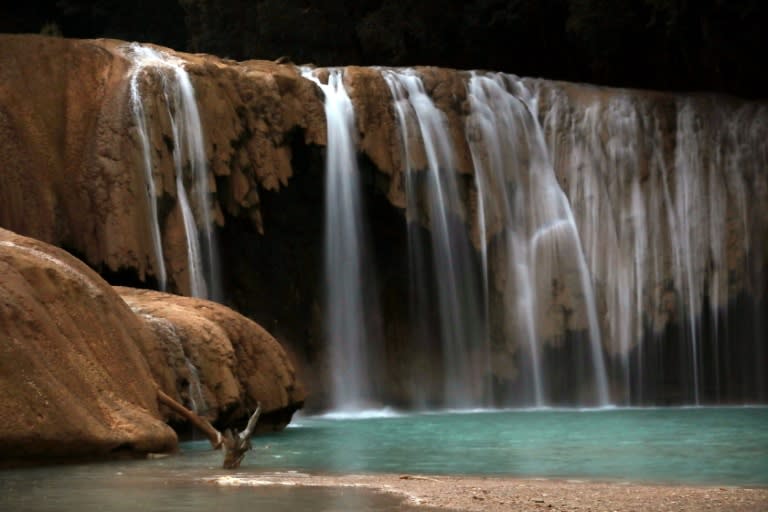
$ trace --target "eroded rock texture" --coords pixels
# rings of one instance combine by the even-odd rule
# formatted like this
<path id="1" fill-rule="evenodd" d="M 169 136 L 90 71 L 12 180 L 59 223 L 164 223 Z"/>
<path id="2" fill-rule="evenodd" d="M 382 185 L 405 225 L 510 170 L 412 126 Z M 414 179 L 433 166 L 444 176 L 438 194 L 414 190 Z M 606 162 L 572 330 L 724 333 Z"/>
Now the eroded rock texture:
<path id="1" fill-rule="evenodd" d="M 261 402 L 263 412 L 256 431 L 283 429 L 295 411 L 303 405 L 304 391 L 284 350 L 275 339 L 257 324 L 226 307 L 213 302 L 152 291 L 118 287 L 116 291 L 153 332 L 160 343 L 153 358 L 153 370 L 164 391 L 216 424 L 225 426 L 244 418 Z"/>
<path id="2" fill-rule="evenodd" d="M 4 167 L 4 185 L 0 191 L 0 221 L 5 227 L 71 250 L 99 269 L 114 273 L 126 270 L 142 281 L 157 274 L 151 239 L 141 143 L 130 105 L 129 79 L 133 64 L 128 57 L 127 43 L 106 40 L 83 41 L 41 37 L 3 35 L 0 44 L 2 94 L 0 98 L 0 152 Z M 187 56 L 187 69 L 195 86 L 203 125 L 211 128 L 205 132 L 206 154 L 209 159 L 210 191 L 217 191 L 212 208 L 219 224 L 223 223 L 222 213 L 250 216 L 257 229 L 261 229 L 259 190 L 276 190 L 285 185 L 292 172 L 290 146 L 296 139 L 302 143 L 322 142 L 325 130 L 321 99 L 313 85 L 300 78 L 295 68 L 266 62 L 235 63 L 213 57 Z M 150 146 L 161 228 L 172 289 L 187 291 L 185 237 L 175 184 L 173 154 L 175 141 L 161 84 L 163 75 L 149 73 L 139 78 L 143 94 L 149 99 L 144 107 L 152 128 Z"/>

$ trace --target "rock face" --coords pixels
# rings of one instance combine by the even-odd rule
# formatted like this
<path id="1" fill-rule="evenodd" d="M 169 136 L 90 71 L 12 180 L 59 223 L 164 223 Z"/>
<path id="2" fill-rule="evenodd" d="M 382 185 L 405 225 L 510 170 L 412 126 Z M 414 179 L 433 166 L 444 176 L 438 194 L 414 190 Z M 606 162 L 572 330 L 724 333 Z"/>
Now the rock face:
<path id="1" fill-rule="evenodd" d="M 64 251 L 0 229 L 0 419 L 0 452 L 3 458 L 94 456 L 169 451 L 176 446 L 176 435 L 162 420 L 158 408 L 154 381 L 145 357 L 156 342 L 152 332 L 131 311 L 110 286 L 93 271 Z"/>
<path id="2" fill-rule="evenodd" d="M 5 163 L 3 170 L 4 185 L 0 191 L 0 225 L 35 238 L 70 249 L 103 272 L 116 273 L 126 269 L 141 281 L 158 276 L 152 245 L 140 138 L 132 115 L 128 87 L 133 63 L 128 59 L 127 44 L 119 41 L 82 41 L 30 36 L 0 36 L 1 92 L 0 97 L 0 156 Z M 194 83 L 203 125 L 218 127 L 205 133 L 211 191 L 218 191 L 212 209 L 222 224 L 222 213 L 249 215 L 260 230 L 259 190 L 279 190 L 291 175 L 291 143 L 323 142 L 324 130 L 323 106 L 314 85 L 300 78 L 296 68 L 267 62 L 236 63 L 212 57 L 188 56 L 186 67 Z M 187 292 L 184 228 L 177 198 L 173 152 L 176 142 L 160 88 L 163 76 L 149 73 L 141 78 L 141 91 L 152 100 L 144 107 L 152 127 L 150 144 L 159 213 L 171 289 Z"/>
<path id="3" fill-rule="evenodd" d="M 153 370 L 157 381 L 165 392 L 217 425 L 226 426 L 245 417 L 261 402 L 263 412 L 256 431 L 280 430 L 289 422 L 292 415 L 304 402 L 304 390 L 284 350 L 274 338 L 257 324 L 226 307 L 213 302 L 152 291 L 118 287 L 116 291 L 155 334 L 160 343 L 153 356 Z"/>

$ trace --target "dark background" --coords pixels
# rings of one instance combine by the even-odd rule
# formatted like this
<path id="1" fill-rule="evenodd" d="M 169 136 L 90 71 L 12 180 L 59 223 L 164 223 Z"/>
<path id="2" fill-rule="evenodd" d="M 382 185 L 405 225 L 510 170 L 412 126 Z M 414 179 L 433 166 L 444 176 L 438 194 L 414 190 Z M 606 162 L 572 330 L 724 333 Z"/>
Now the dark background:
<path id="1" fill-rule="evenodd" d="M 41 32 L 70 37 L 107 37 L 156 43 L 180 50 L 211 53 L 236 59 L 289 57 L 293 62 L 323 65 L 434 65 L 457 68 L 498 70 L 515 74 L 619 86 L 689 91 L 710 90 L 754 98 L 768 98 L 768 0 L 415 0 L 404 2 L 380 0 L 106 0 L 98 3 L 81 0 L 30 0 L 0 7 L 0 32 Z"/>

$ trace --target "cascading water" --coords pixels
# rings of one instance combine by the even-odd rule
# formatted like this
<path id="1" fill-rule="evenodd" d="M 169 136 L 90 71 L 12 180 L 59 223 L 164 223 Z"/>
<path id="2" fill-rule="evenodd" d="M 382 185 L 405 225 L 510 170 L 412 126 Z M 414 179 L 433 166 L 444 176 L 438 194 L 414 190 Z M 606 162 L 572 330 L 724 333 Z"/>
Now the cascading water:
<path id="1" fill-rule="evenodd" d="M 547 112 L 541 113 L 550 136 L 549 145 L 556 166 L 580 170 L 571 181 L 569 195 L 574 207 L 590 263 L 590 273 L 603 285 L 605 301 L 608 337 L 614 342 L 608 351 L 617 355 L 620 362 L 624 391 L 621 402 L 629 403 L 630 354 L 634 346 L 642 342 L 645 323 L 642 318 L 646 288 L 645 273 L 653 268 L 658 274 L 660 261 L 648 262 L 649 243 L 654 234 L 648 230 L 658 229 L 664 222 L 661 218 L 648 218 L 660 212 L 658 204 L 645 204 L 641 184 L 643 159 L 652 167 L 664 162 L 658 146 L 638 147 L 645 140 L 637 134 L 655 117 L 652 112 L 637 111 L 627 97 L 616 97 L 603 110 L 598 104 L 588 105 L 581 112 L 583 120 L 563 126 L 555 126 L 559 117 L 572 110 L 559 96 L 553 96 L 557 101 L 548 100 Z M 624 181 L 607 179 L 618 172 Z M 653 134 L 659 126 L 649 126 L 648 131 Z M 605 182 L 611 183 L 611 189 L 605 190 Z"/>
<path id="2" fill-rule="evenodd" d="M 443 365 L 443 405 L 450 407 L 467 407 L 484 403 L 488 398 L 484 380 L 489 373 L 490 358 L 478 294 L 479 287 L 476 281 L 470 253 L 471 249 L 465 223 L 466 214 L 459 198 L 452 145 L 443 112 L 437 109 L 425 90 L 420 77 L 415 72 L 387 70 L 383 72 L 395 102 L 399 125 L 405 131 L 401 134 L 405 155 L 413 154 L 417 149 L 408 146 L 418 140 L 426 158 L 425 192 L 428 209 L 428 222 L 431 227 L 433 269 L 437 286 Z M 408 194 L 419 194 L 413 187 L 415 169 L 408 163 L 406 181 L 411 184 Z M 413 220 L 409 225 L 409 230 L 419 228 Z M 409 204 L 414 205 L 417 198 L 408 197 Z M 407 132 L 411 128 L 416 132 L 414 138 Z M 414 240 L 416 236 L 410 235 L 409 239 Z"/>
<path id="3" fill-rule="evenodd" d="M 466 122 L 466 131 L 475 170 L 475 182 L 478 196 L 477 217 L 480 249 L 482 253 L 483 287 L 486 305 L 490 302 L 489 247 L 492 226 L 498 226 L 499 238 L 503 239 L 507 275 L 514 277 L 505 280 L 505 289 L 500 291 L 506 303 L 504 309 L 516 314 L 506 319 L 512 323 L 516 320 L 521 327 L 518 332 L 527 352 L 526 365 L 530 370 L 528 388 L 533 390 L 532 403 L 538 406 L 544 405 L 544 383 L 535 317 L 535 302 L 533 298 L 526 224 L 516 217 L 514 207 L 516 182 L 520 181 L 512 174 L 521 172 L 521 147 L 516 139 L 519 131 L 515 121 L 519 119 L 514 107 L 517 100 L 505 101 L 501 98 L 507 93 L 497 80 L 473 75 L 468 83 L 470 112 Z M 506 332 L 512 332 L 513 328 L 507 326 Z"/>
<path id="4" fill-rule="evenodd" d="M 328 349 L 332 371 L 331 393 L 332 407 L 337 410 L 359 410 L 370 406 L 373 398 L 370 365 L 367 348 L 369 334 L 366 325 L 366 308 L 371 306 L 366 299 L 365 287 L 373 285 L 369 275 L 363 271 L 366 267 L 359 172 L 356 153 L 356 131 L 353 105 L 344 87 L 342 70 L 330 69 L 325 85 L 316 77 L 311 69 L 302 69 L 302 75 L 316 83 L 324 93 L 327 124 L 326 176 L 325 189 L 325 264 Z"/>
<path id="5" fill-rule="evenodd" d="M 152 237 L 158 261 L 162 262 L 162 248 L 157 211 L 149 138 L 139 83 L 142 73 L 152 72 L 159 76 L 173 134 L 173 154 L 177 194 L 186 236 L 190 295 L 221 301 L 219 266 L 209 194 L 209 182 L 202 128 L 193 86 L 182 61 L 162 52 L 136 44 L 130 44 L 125 52 L 134 62 L 131 77 L 131 100 L 143 150 L 143 158 L 151 217 Z M 160 263 L 158 273 L 162 278 L 162 288 L 166 280 L 164 263 Z M 186 186 L 191 186 L 194 202 L 190 202 Z M 202 244 L 198 227 L 202 228 Z"/>
<path id="6" fill-rule="evenodd" d="M 412 321 L 413 345 L 420 353 L 429 354 L 428 331 L 429 302 L 427 278 L 427 261 L 424 253 L 425 241 L 422 231 L 418 226 L 420 216 L 418 196 L 418 185 L 415 178 L 415 173 L 411 166 L 411 157 L 409 145 L 405 143 L 411 133 L 418 133 L 417 127 L 409 125 L 415 118 L 411 104 L 395 73 L 387 70 L 382 73 L 391 91 L 400 134 L 403 140 L 401 148 L 403 153 L 406 206 L 407 238 L 409 273 L 409 296 Z M 408 386 L 412 391 L 411 401 L 419 409 L 427 408 L 432 392 L 424 385 L 422 368 L 428 364 L 425 360 L 409 365 Z"/>
<path id="7" fill-rule="evenodd" d="M 470 114 L 467 119 L 467 132 L 475 169 L 475 178 L 478 185 L 480 230 L 483 239 L 488 239 L 486 218 L 492 218 L 500 233 L 502 262 L 506 269 L 495 270 L 513 276 L 502 291 L 503 311 L 518 313 L 511 319 L 516 325 L 506 328 L 506 333 L 524 342 L 532 383 L 534 404 L 540 406 L 549 403 L 545 382 L 549 373 L 562 373 L 563 369 L 558 367 L 546 368 L 542 360 L 540 342 L 545 339 L 546 323 L 551 321 L 545 311 L 557 292 L 563 287 L 583 296 L 582 305 L 570 314 L 585 318 L 588 335 L 593 391 L 583 401 L 605 406 L 609 401 L 608 384 L 602 355 L 601 340 L 594 295 L 579 236 L 568 201 L 556 179 L 542 139 L 540 127 L 524 102 L 512 92 L 525 96 L 525 91 L 513 77 L 501 75 L 482 76 L 474 74 L 469 81 Z M 580 382 L 569 382 L 571 388 L 584 384 Z M 485 249 L 484 258 L 489 258 Z"/>
<path id="8" fill-rule="evenodd" d="M 447 118 L 432 102 L 416 70 L 380 70 L 393 97 L 393 110 L 400 137 L 412 287 L 417 319 L 437 303 L 444 386 L 440 403 L 447 406 L 481 406 L 488 403 L 541 405 L 567 404 L 594 405 L 656 403 L 660 400 L 697 404 L 761 392 L 745 390 L 746 382 L 761 378 L 757 365 L 741 383 L 731 384 L 733 369 L 752 360 L 740 345 L 731 348 L 724 308 L 742 293 L 751 294 L 753 305 L 763 295 L 762 246 L 753 243 L 764 223 L 760 213 L 746 207 L 766 192 L 766 106 L 758 104 L 719 104 L 706 97 L 674 98 L 615 91 L 610 94 L 572 92 L 568 84 L 518 79 L 510 75 L 472 73 L 468 75 L 465 133 L 474 169 L 474 182 L 467 198 L 458 194 L 456 164 Z M 414 403 L 436 403 L 421 386 L 413 386 Z M 473 266 L 468 239 L 474 221 L 478 264 Z M 432 247 L 432 268 L 425 264 L 427 247 Z"/>
<path id="9" fill-rule="evenodd" d="M 750 269 L 749 260 L 760 251 L 749 246 L 752 226 L 759 226 L 758 212 L 747 209 L 751 196 L 765 189 L 765 168 L 766 112 L 764 106 L 715 104 L 707 97 L 659 101 L 650 96 L 615 95 L 606 99 L 597 95 L 586 105 L 581 98 L 570 96 L 566 87 L 541 82 L 536 84 L 538 103 L 545 105 L 539 114 L 548 135 L 549 147 L 556 169 L 569 177 L 569 193 L 594 280 L 600 284 L 605 303 L 604 326 L 610 341 L 605 350 L 617 363 L 613 373 L 621 375 L 624 403 L 653 401 L 653 379 L 680 380 L 680 400 L 698 405 L 707 389 L 708 401 L 718 400 L 726 375 L 720 366 L 722 310 L 734 296 L 737 276 L 760 285 L 759 264 Z M 681 326 L 684 351 L 673 355 L 647 332 L 660 334 L 670 320 Z M 705 359 L 714 360 L 714 367 L 707 372 L 717 382 L 708 382 L 704 376 Z M 711 325 L 701 324 L 706 313 Z"/>
<path id="10" fill-rule="evenodd" d="M 164 258 L 157 206 L 157 194 L 153 172 L 149 131 L 144 110 L 139 84 L 140 77 L 145 68 L 147 60 L 140 57 L 144 48 L 133 44 L 130 48 L 130 53 L 136 56 L 130 79 L 130 98 L 133 116 L 136 123 L 142 150 L 146 196 L 149 214 L 149 221 L 150 231 L 155 258 L 155 271 L 159 289 L 165 292 L 167 284 L 167 273 Z"/>
<path id="11" fill-rule="evenodd" d="M 189 374 L 189 401 L 191 410 L 200 415 L 205 414 L 208 408 L 203 392 L 202 385 L 198 369 L 187 357 L 186 359 L 185 365 Z"/>
<path id="12" fill-rule="evenodd" d="M 209 186 L 202 127 L 193 88 L 187 72 L 181 65 L 175 65 L 173 69 L 175 80 L 171 82 L 166 81 L 164 90 L 176 142 L 174 149 L 174 159 L 176 167 L 177 187 L 187 229 L 189 254 L 201 249 L 201 256 L 198 263 L 201 267 L 195 278 L 198 296 L 217 300 L 221 300 L 219 269 L 211 209 L 208 194 Z M 188 163 L 191 176 L 191 183 L 203 236 L 203 244 L 199 243 L 195 220 L 186 197 L 186 188 L 181 178 L 184 174 L 184 162 Z M 197 247 L 193 247 L 197 241 Z"/>
<path id="13" fill-rule="evenodd" d="M 417 406 L 472 407 L 494 405 L 590 405 L 653 403 L 673 387 L 672 401 L 696 404 L 738 396 L 730 382 L 736 364 L 719 355 L 730 353 L 732 325 L 722 311 L 742 293 L 762 296 L 762 215 L 749 206 L 766 191 L 766 107 L 697 97 L 677 98 L 617 91 L 583 94 L 583 86 L 519 79 L 508 74 L 466 73 L 466 103 L 456 102 L 473 166 L 473 176 L 459 176 L 455 128 L 433 100 L 418 70 L 379 70 L 390 89 L 401 145 L 410 275 L 412 358 L 393 371 L 390 361 L 370 355 L 377 347 L 369 321 L 373 285 L 364 239 L 362 198 L 357 165 L 355 113 L 339 69 L 327 70 L 327 84 L 317 78 L 321 73 L 305 69 L 302 74 L 323 89 L 328 127 L 325 228 L 327 330 L 334 409 L 360 409 L 387 399 L 374 380 L 384 375 L 405 376 L 407 391 L 397 398 Z M 132 106 L 142 151 L 156 273 L 160 287 L 166 282 L 153 171 L 147 105 L 141 98 L 142 77 L 158 77 L 172 130 L 177 197 L 186 232 L 192 295 L 214 295 L 215 252 L 201 127 L 192 85 L 180 60 L 134 44 L 129 53 L 135 62 L 130 84 Z M 441 361 L 422 378 L 433 357 Z"/>

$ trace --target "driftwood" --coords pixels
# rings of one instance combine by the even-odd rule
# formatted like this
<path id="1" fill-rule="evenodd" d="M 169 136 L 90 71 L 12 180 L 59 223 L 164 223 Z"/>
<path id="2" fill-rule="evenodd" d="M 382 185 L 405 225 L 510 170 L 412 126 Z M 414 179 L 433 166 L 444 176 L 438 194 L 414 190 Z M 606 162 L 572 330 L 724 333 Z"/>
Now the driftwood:
<path id="1" fill-rule="evenodd" d="M 261 403 L 257 402 L 257 408 L 251 416 L 245 429 L 239 433 L 227 429 L 223 435 L 206 419 L 201 417 L 159 389 L 157 391 L 158 401 L 184 417 L 194 426 L 205 434 L 214 449 L 224 448 L 225 452 L 224 457 L 223 468 L 228 469 L 238 468 L 246 453 L 252 448 L 250 438 L 261 414 Z"/>

